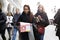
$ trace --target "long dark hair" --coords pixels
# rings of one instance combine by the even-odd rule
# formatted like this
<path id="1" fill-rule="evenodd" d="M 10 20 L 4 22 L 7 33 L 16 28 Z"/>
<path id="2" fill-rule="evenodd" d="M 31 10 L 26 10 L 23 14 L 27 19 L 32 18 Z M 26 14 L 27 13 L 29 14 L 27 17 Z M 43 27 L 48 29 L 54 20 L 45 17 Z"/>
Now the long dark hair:
<path id="1" fill-rule="evenodd" d="M 30 6 L 28 5 L 24 5 L 23 9 L 25 9 L 25 6 L 26 8 L 27 6 L 29 11 L 27 15 L 30 16 L 30 22 L 32 22 L 33 16 L 32 11 L 31 13 Z M 25 14 L 24 10 L 22 14 Z"/>
<path id="2" fill-rule="evenodd" d="M 23 9 L 25 9 L 25 7 L 28 7 L 29 12 L 28 13 L 29 16 L 31 13 L 30 6 L 28 5 L 24 5 Z M 25 13 L 24 10 L 23 13 Z"/>

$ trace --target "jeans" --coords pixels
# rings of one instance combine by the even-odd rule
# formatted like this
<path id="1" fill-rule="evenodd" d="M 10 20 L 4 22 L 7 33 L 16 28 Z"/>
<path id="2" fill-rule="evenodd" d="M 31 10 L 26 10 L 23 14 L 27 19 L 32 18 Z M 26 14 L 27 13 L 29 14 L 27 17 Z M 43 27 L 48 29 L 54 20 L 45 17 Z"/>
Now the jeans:
<path id="1" fill-rule="evenodd" d="M 16 40 L 16 35 L 18 30 L 16 30 L 18 29 L 14 27 L 13 34 L 12 40 Z"/>
<path id="2" fill-rule="evenodd" d="M 40 35 L 39 36 L 39 40 L 44 40 L 44 34 Z"/>

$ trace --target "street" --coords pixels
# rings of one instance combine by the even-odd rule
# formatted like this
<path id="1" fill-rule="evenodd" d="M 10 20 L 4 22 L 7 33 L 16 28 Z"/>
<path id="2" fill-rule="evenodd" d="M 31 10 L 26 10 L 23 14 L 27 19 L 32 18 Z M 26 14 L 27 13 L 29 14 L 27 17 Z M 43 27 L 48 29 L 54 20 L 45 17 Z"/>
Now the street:
<path id="1" fill-rule="evenodd" d="M 58 37 L 54 35 L 56 34 L 55 30 L 55 26 L 51 25 L 50 25 L 46 27 L 45 32 L 44 40 L 58 40 Z M 9 36 L 8 37 L 8 33 L 6 29 L 5 35 L 7 39 L 8 40 Z M 18 35 L 19 37 L 18 31 L 17 33 L 16 40 L 18 40 Z M 0 35 L 0 40 L 2 40 L 1 36 Z"/>

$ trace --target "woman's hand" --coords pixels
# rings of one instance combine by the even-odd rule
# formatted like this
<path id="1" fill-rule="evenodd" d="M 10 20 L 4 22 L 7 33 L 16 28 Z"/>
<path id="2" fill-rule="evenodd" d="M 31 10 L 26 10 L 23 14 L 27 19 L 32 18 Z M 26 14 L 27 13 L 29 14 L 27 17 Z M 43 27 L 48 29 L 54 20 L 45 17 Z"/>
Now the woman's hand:
<path id="1" fill-rule="evenodd" d="M 42 18 L 39 14 L 38 17 L 41 21 L 42 19 Z"/>
<path id="2" fill-rule="evenodd" d="M 40 15 L 37 16 L 39 17 L 37 18 L 42 19 Z"/>

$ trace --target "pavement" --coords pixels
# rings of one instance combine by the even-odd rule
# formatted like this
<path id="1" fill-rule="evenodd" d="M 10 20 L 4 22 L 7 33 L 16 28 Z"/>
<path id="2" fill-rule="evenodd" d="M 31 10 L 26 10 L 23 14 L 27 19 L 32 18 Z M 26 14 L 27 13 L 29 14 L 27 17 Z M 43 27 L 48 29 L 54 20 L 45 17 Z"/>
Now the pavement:
<path id="1" fill-rule="evenodd" d="M 50 25 L 45 28 L 45 33 L 44 40 L 59 40 L 57 36 L 54 34 L 56 34 L 55 27 L 57 26 Z M 8 40 L 9 36 L 8 37 L 8 33 L 6 29 L 5 35 L 7 39 Z M 18 37 L 19 39 L 18 35 L 19 37 L 19 33 L 17 32 L 16 40 L 19 40 Z M 1 36 L 0 35 L 0 40 L 2 40 Z"/>

